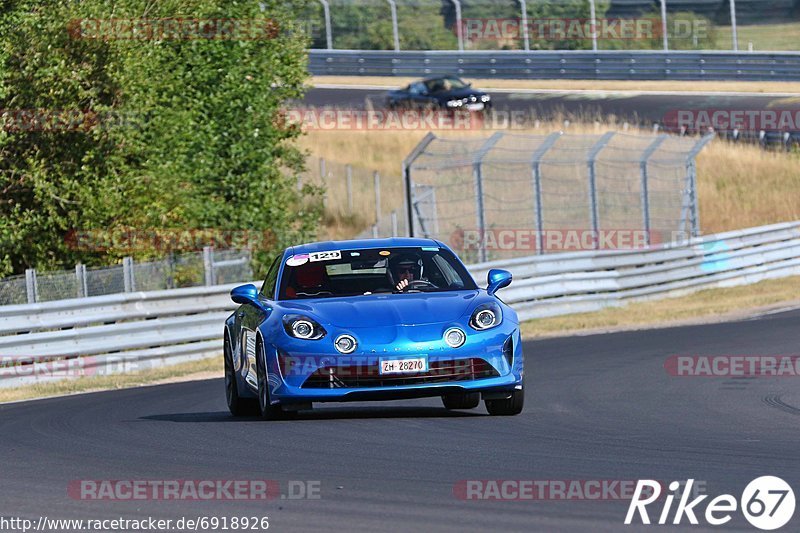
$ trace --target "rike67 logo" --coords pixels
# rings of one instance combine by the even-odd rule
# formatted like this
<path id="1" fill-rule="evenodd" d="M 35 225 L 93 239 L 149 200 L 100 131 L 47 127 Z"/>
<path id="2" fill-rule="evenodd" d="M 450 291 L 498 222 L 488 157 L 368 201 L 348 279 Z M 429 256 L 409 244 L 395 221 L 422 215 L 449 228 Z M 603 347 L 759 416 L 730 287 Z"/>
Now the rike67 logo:
<path id="1" fill-rule="evenodd" d="M 673 502 L 678 495 L 679 500 L 671 522 L 674 526 L 680 524 L 684 516 L 690 524 L 698 525 L 698 513 L 708 524 L 716 526 L 728 523 L 739 508 L 746 519 L 751 525 L 761 530 L 775 530 L 787 524 L 794 514 L 795 506 L 795 495 L 790 485 L 780 478 L 773 476 L 762 476 L 751 481 L 745 488 L 739 500 L 729 494 L 719 495 L 707 502 L 704 513 L 700 513 L 701 504 L 709 495 L 700 495 L 689 501 L 692 491 L 693 479 L 688 479 L 681 494 L 676 494 L 682 484 L 675 480 L 668 485 L 669 492 L 663 500 L 663 506 L 657 520 L 657 524 L 663 525 L 668 523 Z M 647 506 L 661 499 L 662 485 L 656 480 L 638 480 L 624 523 L 630 525 L 637 513 L 642 524 L 651 524 Z"/>

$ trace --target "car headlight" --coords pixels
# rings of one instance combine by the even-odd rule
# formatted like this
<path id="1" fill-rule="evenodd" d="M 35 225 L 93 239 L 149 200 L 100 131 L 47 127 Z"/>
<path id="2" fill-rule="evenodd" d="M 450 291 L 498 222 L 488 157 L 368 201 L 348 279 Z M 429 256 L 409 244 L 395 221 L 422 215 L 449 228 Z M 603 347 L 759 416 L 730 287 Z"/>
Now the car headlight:
<path id="1" fill-rule="evenodd" d="M 446 105 L 449 107 L 461 107 L 463 104 L 462 100 L 449 100 Z"/>
<path id="2" fill-rule="evenodd" d="M 357 345 L 357 341 L 350 335 L 344 334 L 337 337 L 334 343 L 336 348 L 340 353 L 347 354 L 352 353 L 356 349 Z"/>
<path id="3" fill-rule="evenodd" d="M 322 326 L 312 319 L 302 315 L 288 315 L 283 318 L 284 328 L 287 334 L 292 337 L 305 340 L 318 340 L 322 338 L 326 335 L 326 331 Z"/>
<path id="4" fill-rule="evenodd" d="M 491 98 L 490 95 L 482 95 L 481 97 L 481 101 L 483 102 L 487 102 L 490 101 Z"/>
<path id="5" fill-rule="evenodd" d="M 446 343 L 452 348 L 457 348 L 464 344 L 466 340 L 466 335 L 461 329 L 457 328 L 450 328 L 446 330 L 443 337 Z"/>
<path id="6" fill-rule="evenodd" d="M 495 303 L 488 303 L 478 306 L 473 312 L 469 323 L 472 328 L 480 331 L 489 329 L 498 326 L 502 321 L 502 311 L 499 305 Z"/>

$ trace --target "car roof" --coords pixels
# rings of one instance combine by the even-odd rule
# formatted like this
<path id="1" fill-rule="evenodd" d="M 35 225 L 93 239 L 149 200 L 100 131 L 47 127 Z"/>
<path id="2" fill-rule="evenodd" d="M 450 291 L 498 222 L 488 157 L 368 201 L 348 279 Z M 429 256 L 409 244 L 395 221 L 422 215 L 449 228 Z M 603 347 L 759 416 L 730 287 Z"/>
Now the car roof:
<path id="1" fill-rule="evenodd" d="M 323 241 L 303 244 L 291 247 L 286 250 L 287 254 L 292 255 L 303 253 L 307 253 L 324 251 L 366 249 L 375 248 L 419 247 L 426 246 L 430 246 L 443 247 L 442 243 L 430 238 L 417 238 L 395 237 L 393 238 L 345 240 L 341 241 Z"/>
<path id="2" fill-rule="evenodd" d="M 442 75 L 427 77 L 417 81 L 419 81 L 424 82 L 451 78 L 462 79 L 458 76 L 453 74 L 444 74 L 446 75 Z"/>

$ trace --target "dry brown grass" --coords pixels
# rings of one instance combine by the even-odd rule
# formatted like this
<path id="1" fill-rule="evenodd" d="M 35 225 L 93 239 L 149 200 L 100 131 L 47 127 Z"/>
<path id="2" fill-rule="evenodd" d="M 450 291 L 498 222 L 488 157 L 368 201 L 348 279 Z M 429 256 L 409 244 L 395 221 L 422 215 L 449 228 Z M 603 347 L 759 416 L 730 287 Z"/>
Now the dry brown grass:
<path id="1" fill-rule="evenodd" d="M 511 89 L 582 90 L 632 91 L 729 92 L 778 93 L 800 93 L 800 83 L 796 82 L 727 81 L 667 81 L 599 80 L 509 80 L 468 78 L 477 87 L 488 89 Z M 350 85 L 375 85 L 393 87 L 403 86 L 420 78 L 402 77 L 374 77 L 316 76 L 310 81 L 311 85 L 327 84 Z"/>
<path id="2" fill-rule="evenodd" d="M 753 144 L 733 144 L 723 140 L 714 140 L 697 158 L 699 205 L 702 232 L 707 234 L 785 221 L 800 219 L 800 154 L 764 150 Z M 401 165 L 403 159 L 425 135 L 425 131 L 311 131 L 301 139 L 301 144 L 314 158 L 323 157 L 331 162 L 348 163 L 364 168 L 378 170 L 382 175 L 383 212 L 402 208 L 403 196 Z M 365 213 L 361 221 L 348 219 L 342 213 L 329 217 L 328 236 L 341 238 L 373 222 L 374 196 L 371 180 L 355 181 L 354 204 L 358 213 Z M 596 133 L 610 129 L 621 129 L 618 124 L 584 124 L 572 123 L 566 131 L 577 133 Z M 331 180 L 329 206 L 345 206 L 346 200 L 342 179 Z M 447 137 L 489 136 L 490 131 L 444 132 Z M 544 124 L 528 133 L 541 133 L 561 129 L 561 122 Z"/>
<path id="3" fill-rule="evenodd" d="M 0 389 L 0 403 L 52 396 L 127 388 L 183 380 L 191 377 L 204 379 L 217 376 L 222 377 L 222 354 L 220 348 L 220 356 L 163 367 L 153 369 L 138 373 L 83 377 L 53 382 L 47 382 L 15 388 Z M 220 396 L 224 389 L 220 383 Z"/>
<path id="4" fill-rule="evenodd" d="M 800 275 L 737 287 L 703 290 L 687 296 L 634 303 L 591 313 L 574 314 L 527 321 L 522 324 L 522 335 L 528 337 L 566 335 L 576 333 L 663 326 L 697 322 L 731 320 L 745 317 L 757 310 L 762 311 L 788 305 L 796 306 L 800 305 L 797 299 L 800 294 Z"/>

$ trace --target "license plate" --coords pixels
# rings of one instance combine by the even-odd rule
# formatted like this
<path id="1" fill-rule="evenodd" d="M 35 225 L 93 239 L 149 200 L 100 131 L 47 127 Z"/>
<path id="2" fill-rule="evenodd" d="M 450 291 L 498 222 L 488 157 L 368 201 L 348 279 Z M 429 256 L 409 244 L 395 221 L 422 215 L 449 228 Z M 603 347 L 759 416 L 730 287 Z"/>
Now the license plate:
<path id="1" fill-rule="evenodd" d="M 472 104 L 469 104 L 466 106 L 469 111 L 480 111 L 484 109 L 484 104 L 482 103 L 476 103 Z"/>
<path id="2" fill-rule="evenodd" d="M 380 374 L 401 374 L 425 372 L 428 368 L 426 357 L 418 357 L 416 358 L 392 359 L 385 359 L 380 361 Z"/>

